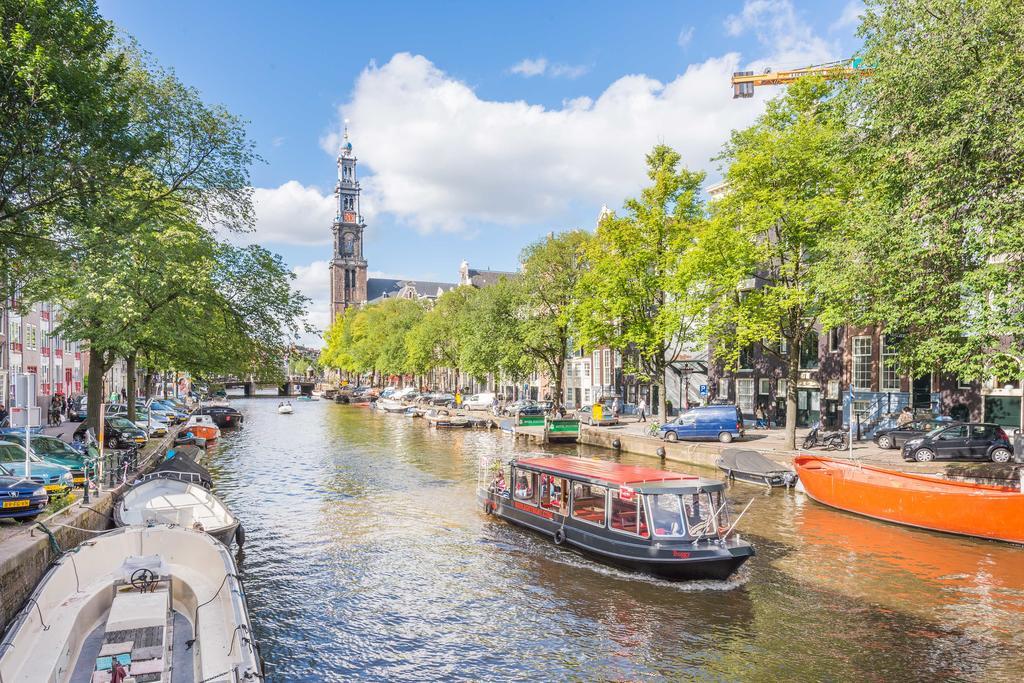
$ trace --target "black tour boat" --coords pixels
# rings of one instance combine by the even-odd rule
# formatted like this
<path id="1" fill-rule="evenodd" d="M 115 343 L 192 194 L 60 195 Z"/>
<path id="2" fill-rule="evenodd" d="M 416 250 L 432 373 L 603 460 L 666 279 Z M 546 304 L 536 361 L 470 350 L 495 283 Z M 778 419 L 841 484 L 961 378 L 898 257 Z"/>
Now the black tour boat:
<path id="1" fill-rule="evenodd" d="M 556 545 L 570 545 L 617 565 L 673 580 L 706 579 L 725 580 L 755 553 L 753 546 L 730 533 L 724 483 L 691 475 L 603 461 L 568 457 L 522 458 L 506 463 L 486 458 L 481 463 L 479 498 L 486 512 L 552 537 Z"/>

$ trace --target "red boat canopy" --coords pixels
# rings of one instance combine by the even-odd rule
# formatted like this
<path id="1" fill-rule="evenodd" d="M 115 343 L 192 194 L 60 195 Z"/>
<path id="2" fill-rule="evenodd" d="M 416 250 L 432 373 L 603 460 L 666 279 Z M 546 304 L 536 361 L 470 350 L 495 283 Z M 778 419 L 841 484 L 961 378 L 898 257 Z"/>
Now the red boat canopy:
<path id="1" fill-rule="evenodd" d="M 516 465 L 572 477 L 582 477 L 621 486 L 625 484 L 638 484 L 648 482 L 695 480 L 697 476 L 632 465 L 625 465 L 606 461 L 565 457 L 556 457 L 552 458 L 530 458 L 517 461 Z"/>

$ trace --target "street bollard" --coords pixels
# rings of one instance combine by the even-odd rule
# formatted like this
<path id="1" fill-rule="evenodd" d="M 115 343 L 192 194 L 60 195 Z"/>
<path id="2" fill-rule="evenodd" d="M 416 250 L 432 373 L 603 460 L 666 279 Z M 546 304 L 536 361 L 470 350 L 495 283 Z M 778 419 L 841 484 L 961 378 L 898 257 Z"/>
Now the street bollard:
<path id="1" fill-rule="evenodd" d="M 1023 426 L 1015 431 L 1014 438 L 1014 461 L 1018 463 L 1024 463 L 1024 426 Z"/>

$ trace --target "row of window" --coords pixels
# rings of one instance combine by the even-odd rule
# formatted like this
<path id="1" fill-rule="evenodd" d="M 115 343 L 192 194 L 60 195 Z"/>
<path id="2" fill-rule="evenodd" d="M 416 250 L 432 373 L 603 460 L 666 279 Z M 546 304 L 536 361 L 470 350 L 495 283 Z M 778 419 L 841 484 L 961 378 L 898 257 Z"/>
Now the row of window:
<path id="1" fill-rule="evenodd" d="M 588 524 L 643 538 L 649 538 L 652 530 L 656 537 L 681 537 L 686 535 L 699 536 L 716 533 L 718 524 L 724 524 L 726 517 L 719 492 L 680 495 L 676 494 L 664 494 L 643 496 L 630 491 L 574 481 L 552 475 L 522 470 L 516 470 L 513 493 L 515 500 L 533 505 Z"/>

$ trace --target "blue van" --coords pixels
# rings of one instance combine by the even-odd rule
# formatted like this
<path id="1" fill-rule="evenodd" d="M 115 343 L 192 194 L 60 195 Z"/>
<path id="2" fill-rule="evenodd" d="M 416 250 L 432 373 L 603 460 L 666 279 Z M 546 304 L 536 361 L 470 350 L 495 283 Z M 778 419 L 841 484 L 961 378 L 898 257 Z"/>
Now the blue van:
<path id="1" fill-rule="evenodd" d="M 744 436 L 743 417 L 739 408 L 734 405 L 714 405 L 697 407 L 688 410 L 669 422 L 660 427 L 660 438 L 673 443 L 680 439 L 716 439 L 724 443 L 729 443 Z"/>

